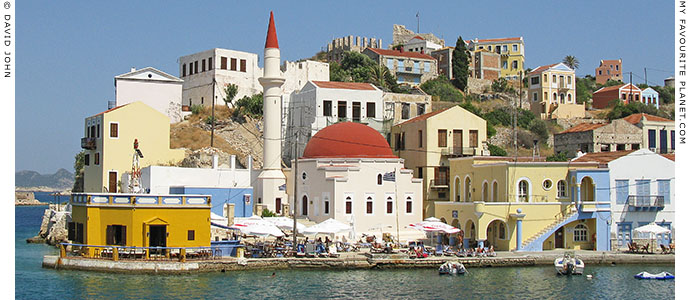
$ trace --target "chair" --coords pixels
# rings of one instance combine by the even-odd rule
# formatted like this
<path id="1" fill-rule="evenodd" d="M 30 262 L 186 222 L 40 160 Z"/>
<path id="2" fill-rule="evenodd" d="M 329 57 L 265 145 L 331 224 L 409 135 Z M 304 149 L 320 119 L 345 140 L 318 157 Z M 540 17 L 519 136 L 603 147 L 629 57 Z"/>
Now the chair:
<path id="1" fill-rule="evenodd" d="M 316 248 L 314 244 L 310 243 L 305 246 L 305 253 L 307 257 L 315 257 L 316 255 Z"/>
<path id="2" fill-rule="evenodd" d="M 669 243 L 669 251 L 672 253 L 674 253 L 675 249 L 675 244 L 673 243 Z"/>
<path id="3" fill-rule="evenodd" d="M 340 256 L 339 255 L 337 252 L 337 247 L 335 245 L 331 244 L 329 248 L 328 257 L 336 258 Z"/>
<path id="4" fill-rule="evenodd" d="M 443 256 L 443 245 L 439 244 L 437 244 L 435 250 L 434 255 L 437 256 Z"/>
<path id="5" fill-rule="evenodd" d="M 670 253 L 670 249 L 665 246 L 664 244 L 660 244 L 660 246 L 662 250 L 662 254 L 666 254 Z"/>
<path id="6" fill-rule="evenodd" d="M 641 247 L 641 250 L 647 252 L 645 253 L 650 253 L 649 247 L 649 243 L 645 244 L 647 245 Z"/>

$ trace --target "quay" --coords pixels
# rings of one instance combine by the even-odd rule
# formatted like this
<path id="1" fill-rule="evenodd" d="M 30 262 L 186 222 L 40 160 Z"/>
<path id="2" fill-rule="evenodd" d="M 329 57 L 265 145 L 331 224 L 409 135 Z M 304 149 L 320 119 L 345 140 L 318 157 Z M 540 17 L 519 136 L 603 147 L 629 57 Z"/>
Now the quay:
<path id="1" fill-rule="evenodd" d="M 349 253 L 343 253 L 337 258 L 298 258 L 292 257 L 270 258 L 240 258 L 228 257 L 191 261 L 120 260 L 118 261 L 77 257 L 44 256 L 42 266 L 46 268 L 62 270 L 77 270 L 122 273 L 161 274 L 184 274 L 218 272 L 254 270 L 307 269 L 330 269 L 334 270 L 363 269 L 427 268 L 437 268 L 446 261 L 455 261 L 463 263 L 467 268 L 484 267 L 505 267 L 547 265 L 552 265 L 555 258 L 563 256 L 563 251 L 545 251 L 541 252 L 498 252 L 496 257 L 469 257 L 435 256 L 426 258 L 412 259 L 408 258 L 406 254 L 373 254 L 365 252 Z M 586 265 L 597 264 L 675 264 L 675 254 L 634 254 L 611 252 L 576 251 L 576 255 L 582 259 Z"/>

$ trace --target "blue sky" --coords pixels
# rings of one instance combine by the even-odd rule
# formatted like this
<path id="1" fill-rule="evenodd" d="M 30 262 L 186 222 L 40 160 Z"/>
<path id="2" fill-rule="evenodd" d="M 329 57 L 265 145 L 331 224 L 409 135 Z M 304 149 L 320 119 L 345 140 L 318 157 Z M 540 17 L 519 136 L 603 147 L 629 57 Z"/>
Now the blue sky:
<path id="1" fill-rule="evenodd" d="M 259 3 L 251 1 L 169 1 L 132 1 L 124 4 L 113 1 L 21 1 L 16 4 L 16 49 L 17 53 L 15 131 L 15 169 L 54 173 L 59 167 L 73 171 L 74 156 L 80 149 L 84 118 L 107 109 L 107 100 L 114 100 L 114 76 L 128 72 L 131 67 L 141 68 L 151 66 L 179 77 L 177 57 L 216 47 L 262 54 L 270 9 L 274 11 L 282 59 L 293 60 L 311 57 L 334 38 L 351 35 L 381 38 L 386 46 L 391 42 L 393 24 L 402 24 L 415 31 L 417 26 L 416 12 L 420 14 L 420 32 L 433 32 L 453 47 L 459 34 L 465 39 L 523 36 L 525 42 L 527 67 L 531 68 L 560 61 L 566 55 L 576 56 L 580 63 L 579 76 L 594 73 L 600 59 L 623 58 L 623 72 L 634 72 L 633 82 L 640 83 L 646 66 L 649 84 L 660 84 L 673 72 L 673 1 L 450 1 L 300 2 L 267 1 Z"/>

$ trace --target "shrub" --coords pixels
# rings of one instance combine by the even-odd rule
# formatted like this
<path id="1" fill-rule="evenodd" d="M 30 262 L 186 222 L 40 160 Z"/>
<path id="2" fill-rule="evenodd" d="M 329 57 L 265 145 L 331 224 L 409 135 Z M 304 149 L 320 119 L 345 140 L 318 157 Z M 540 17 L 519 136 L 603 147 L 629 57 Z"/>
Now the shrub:
<path id="1" fill-rule="evenodd" d="M 274 213 L 266 208 L 265 207 L 262 211 L 261 217 L 274 217 L 276 216 L 275 213 Z"/>
<path id="2" fill-rule="evenodd" d="M 191 109 L 192 114 L 196 115 L 203 111 L 203 105 L 199 104 L 193 104 L 190 109 Z"/>
<path id="3" fill-rule="evenodd" d="M 233 112 L 233 117 L 237 118 L 237 117 L 246 115 L 254 117 L 263 116 L 263 93 L 259 93 L 251 96 L 252 97 L 245 96 L 235 102 L 235 109 Z"/>
<path id="4" fill-rule="evenodd" d="M 206 120 L 205 118 L 205 123 L 210 125 L 214 123 L 214 118 L 211 116 L 207 116 Z"/>
<path id="5" fill-rule="evenodd" d="M 446 78 L 442 76 L 435 79 L 427 81 L 420 86 L 421 89 L 428 94 L 434 96 L 439 96 L 441 101 L 458 102 L 462 101 L 464 98 L 463 94 Z"/>
<path id="6" fill-rule="evenodd" d="M 505 92 L 509 89 L 508 82 L 505 78 L 498 78 L 492 82 L 491 87 L 492 91 L 497 92 Z"/>
<path id="7" fill-rule="evenodd" d="M 533 119 L 530 123 L 529 130 L 537 136 L 542 141 L 544 141 L 549 138 L 549 134 L 546 123 L 543 120 L 539 119 Z"/>
<path id="8" fill-rule="evenodd" d="M 547 157 L 546 160 L 547 161 L 551 162 L 552 161 L 568 161 L 567 154 L 566 152 L 561 152 L 557 153 Z"/>
<path id="9" fill-rule="evenodd" d="M 487 133 L 487 138 L 489 138 L 495 135 L 497 132 L 492 123 L 487 121 L 486 123 L 487 129 L 486 127 Z"/>
<path id="10" fill-rule="evenodd" d="M 491 155 L 494 156 L 507 156 L 507 151 L 502 148 L 498 146 L 492 144 L 488 144 L 488 150 L 489 150 Z"/>

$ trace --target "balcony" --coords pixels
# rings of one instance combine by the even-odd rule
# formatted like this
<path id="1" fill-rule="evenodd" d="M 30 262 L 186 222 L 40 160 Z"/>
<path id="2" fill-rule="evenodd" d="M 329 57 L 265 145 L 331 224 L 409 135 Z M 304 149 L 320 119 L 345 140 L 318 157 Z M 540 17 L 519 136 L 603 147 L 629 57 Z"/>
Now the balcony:
<path id="1" fill-rule="evenodd" d="M 412 74 L 422 74 L 422 70 L 419 68 L 407 67 L 403 67 L 405 68 L 399 68 L 397 69 L 397 73 Z"/>
<path id="2" fill-rule="evenodd" d="M 663 210 L 665 206 L 664 200 L 664 196 L 652 195 L 642 195 L 644 196 L 636 195 L 628 195 L 627 202 L 629 211 L 656 211 Z"/>
<path id="3" fill-rule="evenodd" d="M 96 138 L 92 137 L 84 137 L 86 138 L 81 138 L 81 147 L 84 149 L 91 150 L 95 150 L 96 148 Z"/>
<path id="4" fill-rule="evenodd" d="M 447 189 L 449 188 L 448 183 L 448 179 L 439 178 L 435 178 L 430 180 L 430 186 L 431 188 L 442 189 Z"/>
<path id="5" fill-rule="evenodd" d="M 473 156 L 477 155 L 477 147 L 450 147 L 446 148 L 441 149 L 441 155 L 448 156 Z"/>

